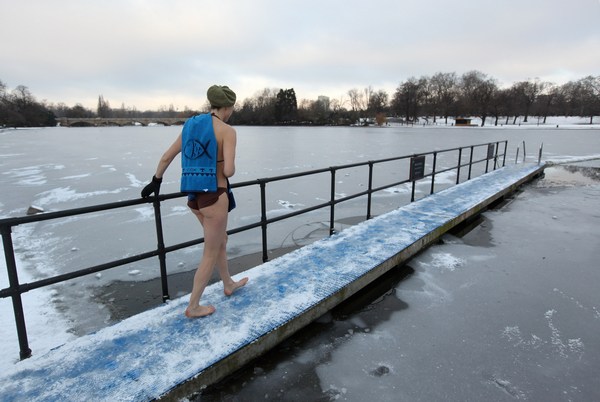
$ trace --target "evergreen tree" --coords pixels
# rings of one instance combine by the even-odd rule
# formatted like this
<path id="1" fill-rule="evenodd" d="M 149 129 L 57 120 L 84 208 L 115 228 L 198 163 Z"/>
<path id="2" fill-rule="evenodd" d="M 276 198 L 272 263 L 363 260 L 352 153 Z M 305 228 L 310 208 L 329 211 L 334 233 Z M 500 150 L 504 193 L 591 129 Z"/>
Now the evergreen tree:
<path id="1" fill-rule="evenodd" d="M 297 105 L 297 101 L 294 89 L 280 90 L 276 97 L 275 110 L 275 121 L 278 123 L 285 123 L 289 124 L 297 121 L 298 109 Z"/>
<path id="2" fill-rule="evenodd" d="M 100 94 L 98 101 L 97 112 L 97 116 L 101 118 L 111 117 L 111 111 L 110 107 L 109 102 L 104 99 L 102 94 L 101 96 Z"/>

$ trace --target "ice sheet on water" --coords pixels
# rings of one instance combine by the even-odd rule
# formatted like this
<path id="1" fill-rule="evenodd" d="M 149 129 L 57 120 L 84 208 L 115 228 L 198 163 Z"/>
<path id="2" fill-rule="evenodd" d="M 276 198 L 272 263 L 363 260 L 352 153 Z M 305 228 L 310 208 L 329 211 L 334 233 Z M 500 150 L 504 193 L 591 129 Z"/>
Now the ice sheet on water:
<path id="1" fill-rule="evenodd" d="M 143 187 L 146 183 L 137 179 L 136 176 L 132 173 L 126 173 L 125 175 L 128 179 L 130 182 L 131 187 L 138 188 Z"/>
<path id="2" fill-rule="evenodd" d="M 498 388 L 509 396 L 515 399 L 522 399 L 526 401 L 527 397 L 526 393 L 521 390 L 516 386 L 509 381 L 503 378 L 498 374 L 494 373 L 492 374 L 484 373 L 484 381 Z"/>
<path id="3" fill-rule="evenodd" d="M 547 323 L 550 336 L 544 335 L 531 334 L 527 336 L 523 334 L 519 326 L 507 326 L 502 332 L 501 337 L 513 346 L 522 350 L 530 353 L 534 350 L 540 350 L 548 356 L 557 356 L 563 358 L 571 358 L 580 359 L 585 350 L 585 345 L 581 338 L 574 338 L 564 339 L 563 335 L 554 321 L 554 317 L 558 312 L 553 309 L 544 313 L 544 317 Z"/>
<path id="4" fill-rule="evenodd" d="M 4 158 L 15 157 L 23 156 L 25 154 L 19 153 L 14 153 L 10 154 L 0 154 L 0 158 Z"/>
<path id="5" fill-rule="evenodd" d="M 170 212 L 168 214 L 164 215 L 165 218 L 169 217 L 178 216 L 188 215 L 190 210 L 187 206 L 174 206 L 170 208 Z"/>
<path id="6" fill-rule="evenodd" d="M 390 353 L 396 354 L 396 348 L 392 346 L 395 342 L 394 334 L 384 330 L 378 330 L 368 333 L 356 332 L 342 339 L 331 352 L 330 359 L 317 365 L 316 372 L 320 381 L 321 389 L 335 399 L 340 398 L 347 394 L 354 400 L 369 400 L 373 398 L 373 392 L 377 392 L 378 398 L 387 399 L 386 394 L 380 394 L 383 389 L 392 390 L 387 395 L 396 394 L 398 400 L 403 400 L 401 389 L 396 389 L 401 375 L 396 369 L 399 360 L 391 361 L 389 357 Z M 384 348 L 380 346 L 384 342 L 388 347 Z"/>
<path id="7" fill-rule="evenodd" d="M 563 357 L 568 357 L 572 354 L 576 354 L 578 358 L 584 352 L 584 345 L 580 338 L 572 339 L 568 339 L 564 342 L 561 332 L 555 324 L 553 318 L 557 311 L 553 309 L 546 312 L 544 315 L 548 323 L 548 326 L 551 331 L 551 343 L 557 352 Z"/>
<path id="8" fill-rule="evenodd" d="M 515 347 L 523 347 L 536 349 L 537 348 L 544 344 L 544 341 L 538 336 L 532 333 L 528 339 L 523 336 L 519 327 L 520 326 L 507 326 L 503 331 L 501 336 L 504 338 Z"/>
<path id="9" fill-rule="evenodd" d="M 564 292 L 564 291 L 554 287 L 553 291 L 561 296 L 564 300 L 572 302 L 578 308 L 586 312 L 591 313 L 594 319 L 599 320 L 600 318 L 600 310 L 595 306 L 591 306 L 589 307 L 583 304 L 580 300 L 575 297 Z"/>
<path id="10" fill-rule="evenodd" d="M 62 177 L 61 176 L 60 180 L 77 180 L 89 177 L 91 176 L 91 173 L 85 173 L 83 174 L 74 175 Z"/>
<path id="11" fill-rule="evenodd" d="M 42 166 L 28 166 L 30 167 L 16 168 L 2 173 L 14 179 L 18 179 L 17 182 L 18 185 L 26 186 L 33 185 L 41 185 L 47 183 L 46 175 L 44 174 L 44 170 Z"/>
<path id="12" fill-rule="evenodd" d="M 405 193 L 409 193 L 413 190 L 412 189 L 409 184 L 407 184 L 397 187 L 391 187 L 384 190 L 383 189 L 383 193 L 387 193 L 387 195 L 392 194 Z M 381 195 L 380 194 L 380 193 L 376 193 L 375 196 Z"/>
<path id="13" fill-rule="evenodd" d="M 128 189 L 126 188 L 119 188 L 112 190 L 103 190 L 81 193 L 69 186 L 65 187 L 60 187 L 45 191 L 39 194 L 35 201 L 35 203 L 45 207 L 56 204 L 84 199 L 107 194 L 118 194 Z"/>
<path id="14" fill-rule="evenodd" d="M 465 263 L 463 259 L 457 257 L 447 252 L 436 252 L 431 254 L 428 262 L 420 259 L 419 264 L 443 270 L 453 271 Z"/>
<path id="15" fill-rule="evenodd" d="M 287 209 L 291 209 L 302 206 L 304 204 L 297 203 L 293 203 L 289 201 L 280 199 L 280 200 L 277 201 L 279 205 Z"/>
<path id="16" fill-rule="evenodd" d="M 286 214 L 292 210 L 296 208 L 300 208 L 305 205 L 301 203 L 294 203 L 290 201 L 286 200 L 279 200 L 276 203 L 283 208 L 271 209 L 267 211 L 267 217 L 274 217 Z M 248 220 L 248 217 L 242 217 L 241 220 Z"/>
<path id="17" fill-rule="evenodd" d="M 445 172 L 439 173 L 435 175 L 435 183 L 440 185 L 443 184 L 455 184 L 456 180 L 456 172 L 454 171 L 449 171 Z M 438 167 L 437 170 L 443 169 L 444 168 Z M 425 183 L 430 184 L 426 180 Z"/>
<path id="18" fill-rule="evenodd" d="M 548 162 L 556 164 L 572 164 L 584 161 L 599 160 L 600 158 L 600 154 L 596 154 L 578 155 L 580 156 L 574 155 L 566 155 L 554 155 L 550 158 L 549 158 Z"/>
<path id="19" fill-rule="evenodd" d="M 140 222 L 153 221 L 154 219 L 154 210 L 152 206 L 150 205 L 146 205 L 148 206 L 143 206 L 136 208 L 134 208 L 134 210 L 137 214 L 135 218 L 134 218 L 127 222 Z"/>

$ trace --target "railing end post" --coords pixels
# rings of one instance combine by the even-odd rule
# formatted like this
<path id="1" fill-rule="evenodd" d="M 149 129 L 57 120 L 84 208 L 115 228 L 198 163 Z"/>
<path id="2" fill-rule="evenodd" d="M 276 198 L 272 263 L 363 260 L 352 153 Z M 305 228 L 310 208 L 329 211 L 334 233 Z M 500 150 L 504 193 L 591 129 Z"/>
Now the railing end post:
<path id="1" fill-rule="evenodd" d="M 163 230 L 162 226 L 161 205 L 161 201 L 158 194 L 156 195 L 153 201 L 153 205 L 155 218 L 155 222 L 157 241 L 157 249 L 159 261 L 160 276 L 161 282 L 163 303 L 170 299 L 168 288 L 168 276 L 166 264 L 166 255 Z"/>
<path id="2" fill-rule="evenodd" d="M 26 348 L 25 350 L 20 350 L 20 360 L 24 360 L 32 356 L 32 352 L 30 348 Z"/>

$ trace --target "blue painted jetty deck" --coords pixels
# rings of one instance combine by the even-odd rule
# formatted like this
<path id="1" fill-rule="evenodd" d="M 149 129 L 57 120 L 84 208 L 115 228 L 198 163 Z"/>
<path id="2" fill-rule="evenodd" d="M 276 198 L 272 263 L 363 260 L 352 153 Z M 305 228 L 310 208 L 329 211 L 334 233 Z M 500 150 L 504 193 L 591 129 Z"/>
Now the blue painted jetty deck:
<path id="1" fill-rule="evenodd" d="M 250 279 L 248 285 L 230 297 L 224 297 L 220 282 L 208 287 L 201 301 L 215 305 L 217 312 L 206 318 L 190 320 L 182 315 L 188 300 L 185 296 L 92 334 L 78 338 L 43 355 L 32 357 L 18 363 L 12 372 L 0 374 L 0 400 L 5 401 L 141 401 L 157 399 L 175 400 L 225 377 L 331 309 L 392 268 L 406 261 L 459 223 L 485 210 L 487 206 L 511 192 L 543 171 L 544 165 L 521 164 L 504 167 L 362 223 L 245 272 Z"/>

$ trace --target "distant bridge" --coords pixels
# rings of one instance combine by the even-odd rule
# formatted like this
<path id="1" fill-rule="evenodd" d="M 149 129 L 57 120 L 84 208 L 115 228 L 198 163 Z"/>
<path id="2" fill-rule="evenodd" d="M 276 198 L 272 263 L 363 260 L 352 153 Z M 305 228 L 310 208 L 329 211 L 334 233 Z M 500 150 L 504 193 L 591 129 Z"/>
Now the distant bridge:
<path id="1" fill-rule="evenodd" d="M 171 118 L 167 117 L 137 117 L 133 118 L 129 117 L 121 118 L 114 117 L 108 118 L 75 118 L 61 117 L 56 119 L 59 126 L 66 127 L 79 127 L 102 126 L 135 126 L 139 125 L 143 126 L 154 125 L 162 125 L 166 126 L 177 125 L 183 125 L 187 118 L 181 117 L 175 117 Z"/>

